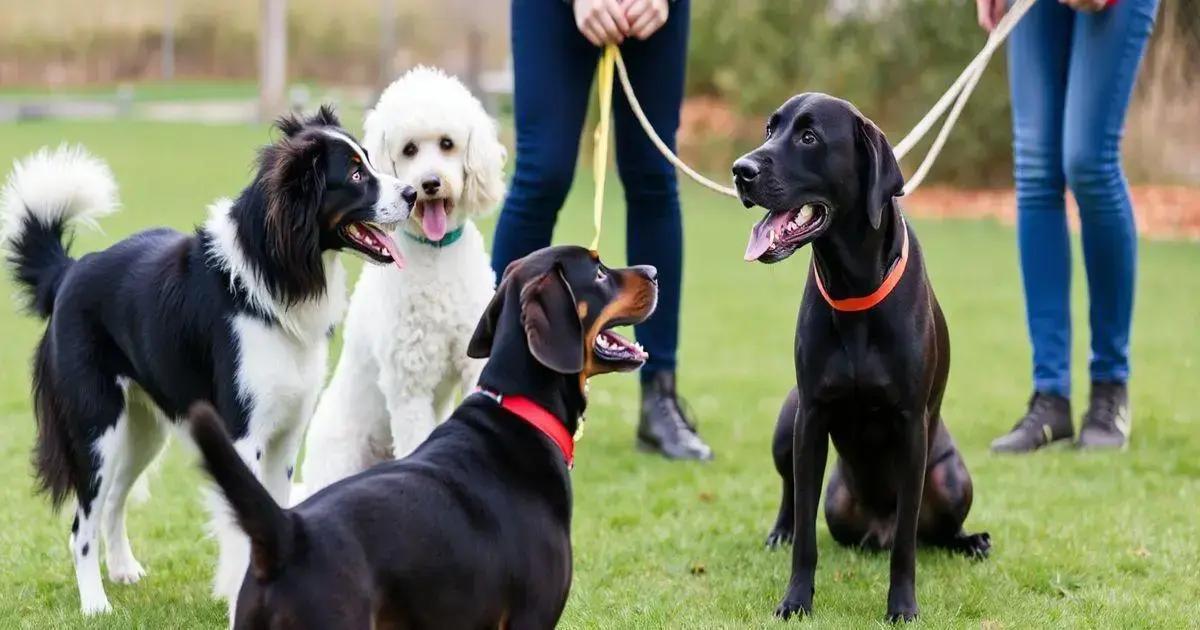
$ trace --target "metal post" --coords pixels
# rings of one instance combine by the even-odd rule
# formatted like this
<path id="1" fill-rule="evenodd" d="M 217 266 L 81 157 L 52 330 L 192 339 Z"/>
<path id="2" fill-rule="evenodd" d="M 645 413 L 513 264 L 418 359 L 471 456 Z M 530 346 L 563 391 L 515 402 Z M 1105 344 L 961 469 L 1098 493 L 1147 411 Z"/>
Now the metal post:
<path id="1" fill-rule="evenodd" d="M 172 80 L 175 75 L 175 0 L 164 0 L 164 18 L 161 50 L 162 78 L 168 81 Z"/>
<path id="2" fill-rule="evenodd" d="M 269 120 L 281 113 L 285 107 L 287 36 L 286 30 L 287 0 L 261 0 L 260 30 L 259 37 L 260 54 L 259 65 L 259 81 L 260 89 L 259 110 L 260 120 Z"/>
<path id="3" fill-rule="evenodd" d="M 395 0 L 380 0 L 380 7 L 379 74 L 377 85 L 379 92 L 387 87 L 395 77 L 393 64 L 396 53 L 397 39 L 396 25 L 397 17 Z"/>

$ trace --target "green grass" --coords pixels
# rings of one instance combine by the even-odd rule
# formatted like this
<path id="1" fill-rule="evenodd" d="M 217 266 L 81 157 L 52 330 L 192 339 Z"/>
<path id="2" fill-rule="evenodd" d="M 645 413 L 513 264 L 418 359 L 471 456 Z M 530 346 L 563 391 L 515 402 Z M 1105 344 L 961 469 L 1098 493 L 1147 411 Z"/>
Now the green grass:
<path id="1" fill-rule="evenodd" d="M 994 557 L 979 564 L 930 550 L 919 554 L 920 627 L 1183 627 L 1198 624 L 1200 449 L 1196 436 L 1200 365 L 1200 252 L 1194 244 L 1142 243 L 1134 353 L 1134 440 L 1128 453 L 1080 454 L 1061 448 L 1023 458 L 992 457 L 985 445 L 1020 413 L 1028 392 L 1028 360 L 1012 229 L 991 223 L 915 221 L 953 336 L 954 362 L 944 413 L 976 480 L 976 502 L 967 527 L 992 532 Z M 790 554 L 764 551 L 761 543 L 777 507 L 779 486 L 768 452 L 777 405 L 792 381 L 792 331 L 808 253 L 772 268 L 740 262 L 751 215 L 735 204 L 689 185 L 685 189 L 687 243 L 681 383 L 719 457 L 709 465 L 674 464 L 633 452 L 637 381 L 629 374 L 595 380 L 586 438 L 580 443 L 575 473 L 575 579 L 563 627 L 777 627 L 770 614 L 786 586 Z M 205 536 L 194 456 L 173 445 L 153 483 L 150 504 L 132 507 L 130 529 L 135 552 L 151 573 L 138 586 L 105 585 L 116 612 L 97 621 L 82 621 L 66 541 L 69 516 L 51 514 L 46 502 L 33 494 L 28 459 L 34 428 L 28 397 L 28 360 L 42 326 L 8 303 L 0 311 L 0 505 L 0 627 L 184 628 L 222 626 L 225 611 L 207 595 L 216 548 Z M 74 251 L 94 250 L 139 228 L 163 224 L 186 229 L 200 221 L 211 198 L 236 193 L 247 180 L 254 147 L 268 138 L 262 126 L 226 127 L 131 123 L 35 123 L 0 127 L 0 164 L 45 144 L 79 140 L 110 161 L 120 181 L 126 210 L 102 222 L 105 233 L 81 232 Z M 836 547 L 821 521 L 817 534 L 821 554 L 813 627 L 862 627 L 882 622 L 889 568 L 886 557 Z M 590 241 L 590 184 L 582 179 L 562 214 L 558 242 Z M 1081 273 L 1076 273 L 1076 391 L 1086 393 L 1086 304 Z M 614 184 L 602 250 L 609 263 L 622 263 L 623 217 Z M 6 276 L 0 294 L 13 293 Z"/>
<path id="2" fill-rule="evenodd" d="M 133 89 L 133 100 L 137 102 L 156 101 L 175 101 L 237 99 L 255 99 L 258 95 L 258 85 L 252 81 L 183 80 L 170 82 L 156 81 L 132 82 L 128 84 Z M 119 86 L 110 84 L 90 84 L 82 86 L 67 86 L 60 89 L 49 89 L 44 86 L 6 86 L 0 89 L 0 100 L 13 99 L 31 99 L 68 97 L 116 98 Z"/>

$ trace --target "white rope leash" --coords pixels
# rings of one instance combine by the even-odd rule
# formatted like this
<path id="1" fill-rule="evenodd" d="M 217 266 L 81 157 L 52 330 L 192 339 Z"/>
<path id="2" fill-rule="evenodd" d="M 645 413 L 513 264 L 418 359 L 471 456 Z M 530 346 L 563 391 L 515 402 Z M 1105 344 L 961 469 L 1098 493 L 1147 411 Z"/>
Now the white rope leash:
<path id="1" fill-rule="evenodd" d="M 616 51 L 615 61 L 619 79 L 628 102 L 636 118 L 647 135 L 662 155 L 673 165 L 698 183 L 716 192 L 737 198 L 739 193 L 733 188 L 719 184 L 701 175 L 686 164 L 666 145 L 655 131 L 645 115 L 635 94 L 628 77 L 627 70 L 619 50 L 614 44 L 608 44 Z"/>
<path id="2" fill-rule="evenodd" d="M 925 158 L 905 185 L 903 194 L 910 194 L 922 183 L 942 150 L 949 135 L 981 77 L 993 53 L 1008 36 L 1016 25 L 1037 0 L 1017 0 L 991 32 L 984 47 L 968 65 L 948 90 L 911 132 L 894 147 L 893 151 L 897 161 L 902 160 L 928 132 L 949 107 L 953 106 Z M 615 51 L 615 63 L 620 83 L 636 119 L 659 152 L 673 165 L 699 184 L 711 190 L 735 198 L 739 197 L 736 189 L 714 182 L 689 167 L 664 143 L 646 117 L 634 92 L 619 47 L 609 44 Z"/>
<path id="3" fill-rule="evenodd" d="M 952 130 L 971 95 L 982 77 L 993 54 L 1008 36 L 1020 20 L 1037 0 L 1017 0 L 992 31 L 984 47 L 971 62 L 947 92 L 911 132 L 894 147 L 893 152 L 898 161 L 903 159 L 908 153 L 927 133 L 937 119 L 941 116 L 951 99 L 955 99 L 954 105 L 924 159 L 912 176 L 907 180 L 903 190 L 904 195 L 910 194 L 921 185 L 941 152 Z"/>

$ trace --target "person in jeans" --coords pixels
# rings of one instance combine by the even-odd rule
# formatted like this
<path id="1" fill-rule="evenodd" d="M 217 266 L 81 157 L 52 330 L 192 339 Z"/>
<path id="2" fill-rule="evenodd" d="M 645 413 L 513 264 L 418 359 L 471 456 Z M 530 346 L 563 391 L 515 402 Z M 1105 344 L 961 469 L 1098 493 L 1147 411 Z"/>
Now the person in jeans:
<path id="1" fill-rule="evenodd" d="M 1085 448 L 1118 448 L 1127 445 L 1131 426 L 1128 391 L 1130 334 L 1136 266 L 1136 231 L 1129 191 L 1120 160 L 1122 129 L 1141 60 L 1153 27 L 1158 0 L 1039 0 L 1013 31 L 1008 46 L 1013 125 L 1019 249 L 1029 335 L 1033 346 L 1033 393 L 1026 412 L 1010 432 L 991 443 L 995 452 L 1027 452 L 1074 436 L 1070 399 L 1071 316 L 1070 309 L 1071 252 L 1063 190 L 1069 188 L 1078 204 L 1089 301 L 1091 393 L 1076 445 Z M 976 0 L 981 25 L 991 31 L 1006 9 L 1007 0 Z"/>
<path id="2" fill-rule="evenodd" d="M 632 84 L 646 114 L 658 135 L 674 150 L 683 92 L 689 15 L 689 0 L 513 0 L 511 33 L 515 81 L 516 167 L 510 191 L 500 214 L 494 240 L 492 263 L 498 277 L 510 262 L 550 244 L 557 215 L 572 184 L 582 128 L 588 108 L 592 82 L 604 44 L 621 44 Z M 676 459 L 710 460 L 713 454 L 683 410 L 675 390 L 682 266 L 682 223 L 675 171 L 646 137 L 619 88 L 614 90 L 614 118 L 618 172 L 623 183 L 628 216 L 626 232 L 628 263 L 655 265 L 660 289 L 657 310 L 650 319 L 635 328 L 636 336 L 651 356 L 641 371 L 642 404 L 637 434 L 638 447 Z"/>

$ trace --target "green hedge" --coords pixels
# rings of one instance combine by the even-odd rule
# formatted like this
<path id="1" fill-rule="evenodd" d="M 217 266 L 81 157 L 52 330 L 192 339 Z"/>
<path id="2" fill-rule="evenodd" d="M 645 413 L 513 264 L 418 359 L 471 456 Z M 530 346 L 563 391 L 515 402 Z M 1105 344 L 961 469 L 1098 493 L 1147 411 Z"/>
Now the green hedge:
<path id="1" fill-rule="evenodd" d="M 736 2 L 694 2 L 688 77 L 690 95 L 710 94 L 732 103 L 746 115 L 764 117 L 786 98 L 798 92 L 821 91 L 849 99 L 882 126 L 894 142 L 899 140 L 934 103 L 984 43 L 987 35 L 977 26 L 973 4 L 959 0 L 910 0 L 855 3 L 878 7 L 841 12 L 834 5 L 850 4 L 825 0 L 740 0 Z M 997 55 L 986 73 L 933 173 L 933 178 L 971 184 L 1002 184 L 1011 178 L 1010 117 L 1003 55 Z"/>

